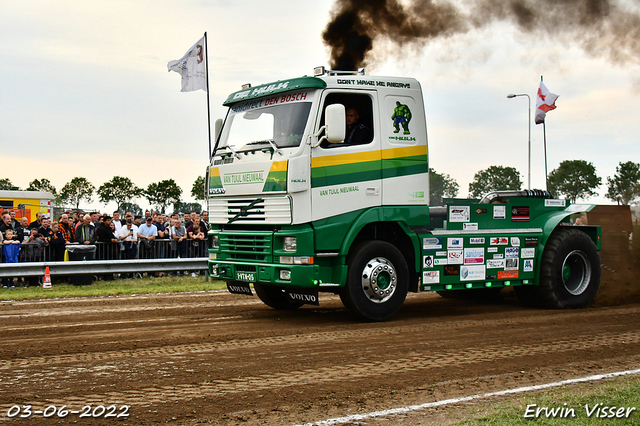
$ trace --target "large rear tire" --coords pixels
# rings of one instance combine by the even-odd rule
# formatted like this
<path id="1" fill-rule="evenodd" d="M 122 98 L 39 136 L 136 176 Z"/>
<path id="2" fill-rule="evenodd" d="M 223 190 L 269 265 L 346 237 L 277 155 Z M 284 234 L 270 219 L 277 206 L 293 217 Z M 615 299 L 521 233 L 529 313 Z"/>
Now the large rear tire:
<path id="1" fill-rule="evenodd" d="M 384 321 L 396 313 L 402 305 L 407 295 L 409 279 L 409 273 L 407 264 L 402 254 L 395 246 L 383 241 L 369 241 L 360 244 L 353 250 L 348 259 L 349 267 L 347 285 L 340 291 L 340 297 L 343 303 L 348 309 L 369 320 L 376 321 Z"/>
<path id="2" fill-rule="evenodd" d="M 587 234 L 577 229 L 557 229 L 548 240 L 541 258 L 539 287 L 515 287 L 517 296 L 525 303 L 553 309 L 563 309 L 582 308 L 588 306 L 596 295 L 600 282 L 601 269 L 600 264 L 600 258 L 595 244 Z"/>
<path id="3" fill-rule="evenodd" d="M 279 310 L 294 310 L 302 306 L 304 303 L 299 303 L 288 300 L 284 290 L 282 287 L 272 286 L 268 286 L 257 283 L 254 283 L 254 290 L 263 303 L 272 308 Z"/>

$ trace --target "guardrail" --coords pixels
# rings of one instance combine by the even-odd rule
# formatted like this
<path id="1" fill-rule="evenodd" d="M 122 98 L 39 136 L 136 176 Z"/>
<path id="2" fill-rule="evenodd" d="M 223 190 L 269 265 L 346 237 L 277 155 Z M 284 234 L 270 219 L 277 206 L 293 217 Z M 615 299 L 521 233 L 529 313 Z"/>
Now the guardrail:
<path id="1" fill-rule="evenodd" d="M 179 258 L 177 259 L 148 259 L 114 260 L 61 261 L 44 262 L 10 263 L 0 264 L 0 278 L 44 276 L 47 266 L 52 277 L 58 275 L 62 276 L 88 274 L 95 275 L 119 273 L 163 272 L 207 270 L 208 258 Z"/>

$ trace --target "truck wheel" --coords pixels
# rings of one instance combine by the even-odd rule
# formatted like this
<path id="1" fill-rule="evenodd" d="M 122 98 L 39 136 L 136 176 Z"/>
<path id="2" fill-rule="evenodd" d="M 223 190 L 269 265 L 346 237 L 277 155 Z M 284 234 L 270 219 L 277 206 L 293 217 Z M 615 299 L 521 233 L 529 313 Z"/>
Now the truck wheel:
<path id="1" fill-rule="evenodd" d="M 340 293 L 340 297 L 345 307 L 369 320 L 380 321 L 387 319 L 397 312 L 405 300 L 408 291 L 409 273 L 405 259 L 397 248 L 387 242 L 379 241 L 370 241 L 361 244 L 354 249 L 348 260 L 349 267 L 347 283 Z"/>
<path id="2" fill-rule="evenodd" d="M 537 289 L 535 297 L 542 307 L 558 309 L 586 307 L 594 298 L 599 287 L 601 271 L 599 254 L 594 243 L 586 233 L 575 229 L 558 229 L 552 234 L 547 243 L 541 259 L 540 272 L 540 283 Z"/>
<path id="3" fill-rule="evenodd" d="M 266 286 L 258 283 L 254 283 L 254 290 L 263 303 L 272 308 L 279 310 L 295 310 L 304 304 L 302 303 L 292 302 L 288 300 L 282 287 L 270 286 Z"/>

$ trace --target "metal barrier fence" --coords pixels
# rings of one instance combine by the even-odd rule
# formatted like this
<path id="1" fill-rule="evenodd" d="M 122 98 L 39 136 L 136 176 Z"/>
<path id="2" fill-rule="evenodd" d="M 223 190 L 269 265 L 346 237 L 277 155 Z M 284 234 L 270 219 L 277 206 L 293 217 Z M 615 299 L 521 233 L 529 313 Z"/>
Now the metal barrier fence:
<path id="1" fill-rule="evenodd" d="M 90 274 L 139 273 L 143 272 L 152 273 L 160 272 L 169 273 L 179 271 L 200 271 L 208 269 L 208 249 L 206 241 L 185 239 L 179 244 L 176 240 L 158 239 L 149 245 L 123 242 L 115 243 L 97 243 L 89 247 L 76 244 L 70 244 L 66 246 L 69 250 L 69 261 L 64 261 L 64 246 L 60 251 L 50 245 L 45 246 L 35 243 L 25 243 L 21 244 L 17 263 L 5 263 L 5 259 L 0 254 L 0 278 L 25 277 L 42 277 L 49 266 L 51 276 L 59 276 Z"/>
<path id="2" fill-rule="evenodd" d="M 162 259 L 208 257 L 208 248 L 207 241 L 186 239 L 181 242 L 167 239 L 157 239 L 149 243 L 145 239 L 138 242 L 121 241 L 117 243 L 105 242 L 96 242 L 92 258 L 102 260 L 145 259 Z M 77 247 L 83 247 L 79 244 L 70 244 L 59 248 L 51 245 L 44 245 L 37 243 L 21 243 L 18 259 L 18 263 L 32 262 L 63 261 L 65 256 L 64 250 L 69 247 L 69 251 Z M 5 263 L 4 253 L 0 250 L 0 263 Z M 70 253 L 69 257 L 72 261 L 74 255 Z"/>

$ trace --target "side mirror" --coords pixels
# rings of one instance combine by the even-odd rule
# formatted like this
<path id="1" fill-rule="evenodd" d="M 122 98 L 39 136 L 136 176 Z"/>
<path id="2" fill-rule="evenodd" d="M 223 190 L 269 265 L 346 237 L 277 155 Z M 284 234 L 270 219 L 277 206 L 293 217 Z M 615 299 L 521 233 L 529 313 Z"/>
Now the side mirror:
<path id="1" fill-rule="evenodd" d="M 326 139 L 331 143 L 340 143 L 344 142 L 346 131 L 346 118 L 344 105 L 340 104 L 334 104 L 327 106 L 325 113 L 325 130 Z"/>
<path id="2" fill-rule="evenodd" d="M 216 120 L 214 126 L 214 140 L 217 141 L 220 135 L 222 128 L 223 124 L 223 120 L 220 118 Z"/>

